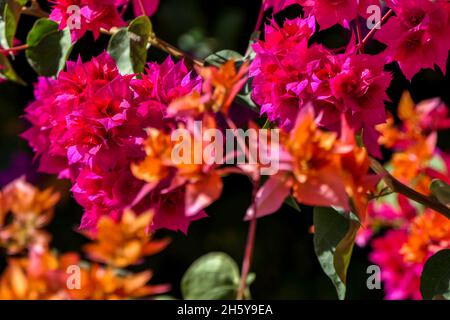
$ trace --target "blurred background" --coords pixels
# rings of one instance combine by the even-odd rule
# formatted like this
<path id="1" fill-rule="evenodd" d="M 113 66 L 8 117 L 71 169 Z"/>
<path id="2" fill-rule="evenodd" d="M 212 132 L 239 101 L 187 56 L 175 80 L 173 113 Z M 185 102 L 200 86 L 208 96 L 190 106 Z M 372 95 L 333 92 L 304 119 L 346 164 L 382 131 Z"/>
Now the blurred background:
<path id="1" fill-rule="evenodd" d="M 303 207 L 300 213 L 285 204 L 278 213 L 262 219 L 258 223 L 255 253 L 252 271 L 256 273 L 256 280 L 251 287 L 253 299 L 336 299 L 336 294 L 331 282 L 321 270 L 313 249 L 313 236 L 309 231 L 312 221 L 312 208 Z M 220 200 L 206 210 L 210 217 L 191 224 L 188 236 L 175 232 L 157 231 L 157 237 L 167 236 L 174 239 L 168 249 L 157 255 L 150 257 L 136 270 L 153 269 L 155 273 L 152 283 L 168 283 L 172 285 L 171 295 L 180 299 L 179 285 L 182 276 L 191 263 L 203 254 L 214 251 L 224 251 L 241 264 L 247 233 L 247 223 L 243 221 L 244 214 L 250 203 L 251 186 L 245 177 L 230 177 L 225 179 L 225 190 Z M 26 62 L 24 54 L 20 53 L 12 64 L 18 73 L 29 85 L 25 87 L 10 83 L 0 83 L 0 187 L 25 173 L 28 180 L 42 187 L 52 185 L 63 193 L 64 197 L 56 209 L 56 216 L 49 228 L 53 238 L 53 247 L 62 252 L 78 251 L 86 239 L 76 232 L 83 210 L 72 198 L 69 192 L 70 185 L 64 181 L 58 181 L 54 177 L 37 173 L 31 150 L 19 136 L 28 125 L 21 117 L 26 106 L 33 98 L 33 84 L 36 80 L 36 75 Z M 152 20 L 155 32 L 159 37 L 200 58 L 204 58 L 215 51 L 230 49 L 244 53 L 248 45 L 248 40 L 255 27 L 261 0 L 161 0 L 160 8 Z M 433 97 L 440 97 L 450 105 L 450 79 L 441 73 L 429 70 L 423 71 L 409 83 L 395 65 L 388 65 L 388 69 L 393 72 L 394 79 L 388 93 L 392 101 L 386 107 L 394 113 L 403 90 L 410 90 L 416 102 Z M 383 299 L 383 290 L 368 290 L 366 286 L 369 247 L 365 249 L 355 248 L 348 276 L 348 298 L 353 299 Z M 103 35 L 96 42 L 89 33 L 75 46 L 70 59 L 75 59 L 80 55 L 84 61 L 104 51 L 109 39 Z M 339 47 L 346 44 L 350 36 L 350 32 L 336 26 L 324 32 L 320 32 L 314 41 L 322 42 L 331 47 Z M 17 38 L 23 42 L 35 19 L 24 15 L 20 22 Z M 297 16 L 302 12 L 300 7 L 292 7 L 275 16 L 278 21 Z M 450 148 L 450 136 L 448 131 L 440 135 L 439 146 L 446 151 Z M 149 59 L 159 61 L 165 58 L 165 54 L 150 48 Z M 373 42 L 367 52 L 376 53 L 383 49 L 381 44 Z M 5 267 L 5 255 L 0 251 L 0 271 Z M 46 1 L 40 1 L 44 9 L 49 10 Z M 133 18 L 130 9 L 126 17 Z M 272 15 L 268 11 L 266 18 Z"/>

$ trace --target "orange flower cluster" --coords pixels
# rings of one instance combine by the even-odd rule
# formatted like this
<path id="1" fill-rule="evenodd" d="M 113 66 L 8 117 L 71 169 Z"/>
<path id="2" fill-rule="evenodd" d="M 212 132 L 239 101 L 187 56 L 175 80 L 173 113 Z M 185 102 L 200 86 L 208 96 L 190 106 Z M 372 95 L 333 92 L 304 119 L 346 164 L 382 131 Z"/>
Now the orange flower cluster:
<path id="1" fill-rule="evenodd" d="M 297 201 L 306 205 L 327 207 L 334 206 L 339 207 L 347 211 L 353 211 L 363 223 L 365 218 L 369 200 L 379 180 L 379 176 L 370 173 L 370 159 L 366 149 L 358 146 L 354 133 L 348 126 L 344 118 L 340 137 L 335 133 L 322 130 L 317 127 L 315 115 L 312 107 L 308 106 L 300 111 L 294 128 L 288 133 L 281 136 L 281 141 L 284 149 L 282 153 L 287 152 L 290 164 L 289 168 L 285 168 L 276 175 L 270 177 L 258 192 L 256 199 L 257 205 L 257 218 L 274 212 L 280 208 L 284 200 L 292 190 Z M 247 218 L 251 216 L 252 211 L 249 211 Z M 281 158 L 286 159 L 285 154 Z"/>
<path id="2" fill-rule="evenodd" d="M 339 138 L 336 133 L 320 130 L 317 126 L 313 110 L 309 107 L 302 110 L 295 127 L 290 133 L 285 145 L 292 157 L 293 171 L 293 195 L 300 202 L 308 205 L 323 206 L 339 206 L 346 210 L 353 210 L 363 221 L 366 214 L 369 195 L 373 192 L 378 181 L 378 177 L 369 173 L 370 169 L 370 161 L 367 150 L 357 145 L 354 133 L 347 125 L 344 118 L 341 134 Z"/>
<path id="3" fill-rule="evenodd" d="M 131 168 L 133 173 L 137 178 L 147 182 L 146 191 L 150 192 L 161 184 L 167 184 L 160 192 L 169 193 L 175 190 L 183 190 L 185 201 L 184 205 L 186 216 L 194 216 L 220 197 L 223 187 L 221 177 L 217 170 L 217 164 L 213 161 L 209 163 L 205 161 L 204 156 L 207 152 L 208 144 L 203 142 L 202 132 L 216 128 L 216 121 L 210 114 L 204 113 L 200 128 L 196 127 L 196 123 L 189 121 L 185 124 L 180 123 L 177 128 L 183 130 L 179 141 L 171 141 L 171 134 L 160 130 L 148 129 L 148 137 L 144 144 L 146 158 L 138 164 L 133 164 Z M 211 160 L 222 155 L 208 154 Z"/>
<path id="4" fill-rule="evenodd" d="M 69 266 L 78 264 L 79 258 L 77 254 L 69 254 L 59 257 L 55 252 L 49 251 L 47 247 L 42 246 L 31 248 L 27 256 L 20 258 L 12 258 L 8 259 L 8 265 L 0 279 L 0 300 L 53 300 L 70 299 L 70 291 L 66 285 L 67 275 L 66 271 Z"/>
<path id="5" fill-rule="evenodd" d="M 94 243 L 86 245 L 85 252 L 93 260 L 98 262 L 82 261 L 78 253 L 68 253 L 60 255 L 49 247 L 51 237 L 42 229 L 51 219 L 55 205 L 60 196 L 49 189 L 41 191 L 21 178 L 6 186 L 0 194 L 1 206 L 1 245 L 10 254 L 16 254 L 8 258 L 8 264 L 4 272 L 0 277 L 0 299 L 125 299 L 140 298 L 165 292 L 170 288 L 166 285 L 154 286 L 147 285 L 152 276 L 152 271 L 147 271 L 135 274 L 120 268 L 124 268 L 141 261 L 143 257 L 160 252 L 167 246 L 168 240 L 153 240 L 147 230 L 154 215 L 150 212 L 137 216 L 131 211 L 126 211 L 117 223 L 107 216 L 101 218 Z"/>
<path id="6" fill-rule="evenodd" d="M 218 68 L 216 67 L 210 67 L 196 68 L 197 73 L 203 78 L 203 82 L 202 93 L 194 92 L 173 102 L 168 109 L 168 115 L 197 117 L 205 112 L 211 112 L 215 113 L 220 112 L 227 115 L 230 107 L 235 98 L 247 80 L 248 63 L 242 64 L 238 70 L 234 60 L 229 60 Z"/>
<path id="7" fill-rule="evenodd" d="M 55 204 L 59 201 L 60 195 L 51 189 L 41 191 L 25 181 L 23 177 L 7 185 L 0 193 L 0 247 L 6 248 L 9 254 L 16 254 L 21 252 L 26 249 L 31 245 L 48 242 L 49 235 L 41 229 L 47 225 L 52 219 Z"/>
<path id="8" fill-rule="evenodd" d="M 123 215 L 120 223 L 116 223 L 113 219 L 107 216 L 102 217 L 98 224 L 98 229 L 95 242 L 89 244 L 84 247 L 84 250 L 91 259 L 108 265 L 114 267 L 121 268 L 136 264 L 143 257 L 155 254 L 165 249 L 169 243 L 169 239 L 149 241 L 148 229 L 151 223 L 153 216 L 152 212 L 144 213 L 138 216 L 130 210 L 126 210 Z"/>
<path id="9" fill-rule="evenodd" d="M 401 252 L 404 256 L 407 262 L 419 263 L 423 263 L 433 254 L 441 250 L 450 248 L 450 220 L 444 216 L 429 209 L 428 209 L 421 215 L 416 217 L 412 222 L 410 227 L 408 240 L 402 247 Z"/>
<path id="10" fill-rule="evenodd" d="M 424 101 L 416 106 L 409 93 L 405 92 L 399 104 L 398 115 L 402 123 L 402 127 L 397 127 L 392 116 L 388 119 L 387 124 L 380 125 L 378 128 L 382 135 L 379 143 L 388 148 L 392 148 L 396 151 L 391 160 L 392 175 L 404 183 L 412 186 L 417 191 L 427 195 L 430 193 L 429 186 L 432 180 L 426 171 L 430 167 L 430 163 L 435 155 L 437 139 L 437 134 L 434 127 L 429 124 L 426 120 L 431 118 L 430 113 L 439 106 L 438 101 L 434 100 Z"/>
<path id="11" fill-rule="evenodd" d="M 161 194 L 167 194 L 176 190 L 181 190 L 184 195 L 184 213 L 186 217 L 194 217 L 201 213 L 203 209 L 219 198 L 222 192 L 223 186 L 220 174 L 216 170 L 218 166 L 215 158 L 223 159 L 223 154 L 214 154 L 211 150 L 218 151 L 208 145 L 212 142 L 205 140 L 203 133 L 210 129 L 218 129 L 214 113 L 221 113 L 226 116 L 233 101 L 247 79 L 248 64 L 244 63 L 238 70 L 235 62 L 231 60 L 218 67 L 210 67 L 196 68 L 197 73 L 204 79 L 201 93 L 195 91 L 171 103 L 167 110 L 167 115 L 174 118 L 177 122 L 175 128 L 178 141 L 171 141 L 173 131 L 162 129 L 151 128 L 147 130 L 148 136 L 144 144 L 146 156 L 144 160 L 131 166 L 132 171 L 135 177 L 147 182 L 144 192 L 140 194 L 135 203 L 139 202 L 144 196 L 159 187 Z M 223 141 L 214 141 L 219 144 Z"/>

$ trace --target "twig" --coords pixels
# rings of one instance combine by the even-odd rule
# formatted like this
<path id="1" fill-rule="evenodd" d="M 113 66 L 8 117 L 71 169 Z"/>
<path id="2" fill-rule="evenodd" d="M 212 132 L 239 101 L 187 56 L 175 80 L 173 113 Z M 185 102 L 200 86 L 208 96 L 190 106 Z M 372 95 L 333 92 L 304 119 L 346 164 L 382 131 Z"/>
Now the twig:
<path id="1" fill-rule="evenodd" d="M 378 174 L 382 175 L 383 179 L 386 184 L 392 191 L 403 195 L 410 199 L 427 207 L 441 214 L 450 219 L 450 208 L 430 197 L 428 197 L 416 191 L 405 185 L 392 176 L 377 160 L 371 158 L 371 168 Z"/>
<path id="2" fill-rule="evenodd" d="M 49 13 L 41 9 L 40 5 L 39 4 L 36 0 L 33 0 L 30 7 L 22 7 L 21 11 L 21 15 L 22 14 L 28 15 L 40 18 L 45 17 L 49 17 Z"/>
<path id="3" fill-rule="evenodd" d="M 253 183 L 252 202 L 251 209 L 252 207 L 252 215 L 249 228 L 245 250 L 244 257 L 242 265 L 241 276 L 238 290 L 237 295 L 237 300 L 241 300 L 245 298 L 245 292 L 247 285 L 247 280 L 250 269 L 252 262 L 255 239 L 256 234 L 257 218 L 256 220 L 257 214 L 256 196 L 259 186 L 259 177 L 252 179 Z M 237 133 L 237 128 L 233 121 L 227 116 L 226 121 L 228 126 L 232 129 L 235 136 L 237 140 L 238 146 L 243 150 L 245 155 L 249 162 L 251 162 L 251 155 L 245 143 L 241 136 Z"/>
<path id="4" fill-rule="evenodd" d="M 261 6 L 259 12 L 257 21 L 254 29 L 254 33 L 259 32 L 264 19 L 264 12 L 265 14 L 264 8 L 265 0 L 262 0 Z"/>
<path id="5" fill-rule="evenodd" d="M 201 60 L 197 59 L 193 57 L 189 54 L 181 50 L 161 39 L 153 35 L 152 35 L 149 40 L 150 44 L 155 47 L 179 59 L 185 59 L 185 61 L 189 64 L 194 65 L 199 67 L 203 67 L 205 63 Z"/>
<path id="6" fill-rule="evenodd" d="M 3 54 L 7 54 L 28 49 L 28 45 L 24 44 L 19 46 L 8 48 L 0 48 L 0 53 Z"/>
<path id="7" fill-rule="evenodd" d="M 204 61 L 195 58 L 163 40 L 159 38 L 152 34 L 149 39 L 151 45 L 175 57 L 180 59 L 184 58 L 188 64 L 195 65 L 200 67 L 204 66 Z M 30 7 L 22 7 L 22 14 L 30 15 L 37 17 L 48 17 L 49 13 L 46 12 L 41 9 L 38 3 L 33 1 L 32 6 Z M 109 35 L 112 35 L 119 30 L 116 28 L 112 28 L 111 30 L 101 29 L 101 33 Z"/>
<path id="8" fill-rule="evenodd" d="M 356 28 L 355 26 L 357 39 L 358 43 L 358 49 L 359 53 L 364 53 L 364 46 L 361 46 L 362 42 L 362 36 L 361 27 L 359 23 L 358 18 L 355 20 Z"/>
<path id="9" fill-rule="evenodd" d="M 237 296 L 237 300 L 243 300 L 245 297 L 245 293 L 247 286 L 247 280 L 251 265 L 252 264 L 254 247 L 256 234 L 257 220 L 257 214 L 256 195 L 258 190 L 259 182 L 258 180 L 253 182 L 252 205 L 252 217 L 250 223 L 247 239 L 244 258 L 243 260 L 242 267 L 241 276 Z"/>
<path id="10" fill-rule="evenodd" d="M 367 43 L 377 31 L 381 26 L 381 25 L 389 19 L 394 13 L 394 12 L 391 8 L 382 18 L 371 30 L 364 38 L 359 44 L 357 48 L 358 50 L 364 47 Z"/>

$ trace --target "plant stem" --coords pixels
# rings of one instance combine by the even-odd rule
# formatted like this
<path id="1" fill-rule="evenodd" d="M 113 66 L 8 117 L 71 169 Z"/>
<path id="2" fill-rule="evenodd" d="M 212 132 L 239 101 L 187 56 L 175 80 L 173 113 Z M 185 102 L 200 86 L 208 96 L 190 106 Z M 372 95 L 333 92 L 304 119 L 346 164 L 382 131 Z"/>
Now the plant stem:
<path id="1" fill-rule="evenodd" d="M 21 11 L 21 15 L 22 14 L 28 15 L 40 18 L 47 17 L 49 17 L 49 13 L 41 9 L 40 5 L 39 4 L 36 0 L 33 0 L 30 7 L 22 7 Z"/>
<path id="2" fill-rule="evenodd" d="M 394 192 L 401 194 L 412 200 L 425 206 L 441 214 L 450 219 L 450 208 L 430 197 L 424 195 L 416 191 L 405 185 L 392 176 L 377 160 L 371 158 L 371 167 L 373 171 L 382 176 L 384 181 L 389 188 Z"/>
<path id="3" fill-rule="evenodd" d="M 264 12 L 265 14 L 264 8 L 265 0 L 262 0 L 261 6 L 259 12 L 257 21 L 254 29 L 254 33 L 259 32 L 264 19 Z"/>
<path id="4" fill-rule="evenodd" d="M 28 49 L 28 45 L 25 44 L 23 45 L 10 48 L 0 48 L 0 53 L 4 54 L 13 53 L 17 51 L 25 50 Z"/>
<path id="5" fill-rule="evenodd" d="M 357 47 L 360 54 L 364 53 L 364 46 L 361 46 L 362 42 L 362 36 L 361 27 L 357 17 L 355 21 L 356 27 L 355 26 L 356 34 L 356 35 L 358 43 Z"/>
<path id="6" fill-rule="evenodd" d="M 394 12 L 391 8 L 382 18 L 370 31 L 359 44 L 358 47 L 358 49 L 364 48 L 364 47 L 367 43 L 377 31 L 381 26 L 384 23 L 394 14 Z"/>
<path id="7" fill-rule="evenodd" d="M 241 300 L 245 298 L 245 293 L 247 286 L 247 280 L 250 269 L 252 262 L 255 239 L 256 234 L 257 218 L 256 220 L 257 214 L 256 196 L 259 186 L 259 176 L 252 178 L 253 185 L 252 198 L 252 202 L 251 206 L 252 212 L 245 250 L 244 257 L 241 270 L 241 276 L 238 290 L 237 295 L 237 300 Z M 251 163 L 251 156 L 250 152 L 247 147 L 244 140 L 236 132 L 237 128 L 233 121 L 228 117 L 226 117 L 226 121 L 228 126 L 232 129 L 237 140 L 239 147 L 243 150 L 247 160 L 248 159 Z"/>
<path id="8" fill-rule="evenodd" d="M 204 65 L 204 61 L 197 59 L 193 57 L 189 54 L 181 50 L 161 39 L 160 39 L 153 35 L 154 36 L 151 36 L 149 40 L 152 46 L 153 46 L 179 59 L 185 59 L 187 63 L 193 66 L 203 67 Z"/>
<path id="9" fill-rule="evenodd" d="M 179 49 L 163 40 L 158 38 L 154 34 L 148 39 L 151 45 L 179 59 L 184 58 L 188 64 L 192 66 L 195 65 L 200 67 L 204 66 L 204 61 L 197 59 L 192 57 L 188 54 Z M 22 14 L 30 15 L 37 17 L 48 17 L 50 14 L 42 10 L 37 2 L 33 1 L 32 6 L 30 7 L 22 7 Z M 102 29 L 100 33 L 111 35 L 118 31 L 117 27 L 110 30 Z"/>
<path id="10" fill-rule="evenodd" d="M 245 293 L 247 286 L 247 280 L 250 269 L 252 263 L 255 239 L 256 235 L 257 219 L 256 220 L 257 215 L 256 194 L 258 190 L 259 181 L 254 181 L 253 187 L 252 202 L 252 217 L 250 223 L 246 244 L 245 253 L 242 265 L 241 276 L 237 296 L 237 300 L 243 300 L 245 297 Z"/>

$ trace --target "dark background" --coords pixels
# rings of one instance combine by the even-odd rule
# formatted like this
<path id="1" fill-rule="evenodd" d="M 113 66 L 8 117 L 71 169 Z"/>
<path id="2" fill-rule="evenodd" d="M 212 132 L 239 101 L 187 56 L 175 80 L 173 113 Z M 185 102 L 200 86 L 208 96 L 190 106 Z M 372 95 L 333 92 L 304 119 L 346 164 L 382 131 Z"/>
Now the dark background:
<path id="1" fill-rule="evenodd" d="M 308 232 L 312 222 L 311 208 L 303 207 L 300 213 L 285 205 L 278 213 L 262 219 L 258 223 L 258 227 L 254 260 L 252 271 L 256 273 L 256 280 L 251 288 L 254 299 L 335 299 L 336 295 L 332 284 L 322 271 L 313 250 L 312 235 Z M 139 270 L 151 268 L 155 271 L 154 283 L 170 283 L 173 287 L 171 295 L 180 298 L 179 285 L 182 275 L 192 262 L 202 255 L 212 251 L 225 251 L 240 264 L 242 260 L 248 226 L 242 219 L 250 203 L 251 185 L 244 177 L 230 177 L 225 179 L 225 191 L 220 200 L 206 210 L 210 217 L 191 224 L 188 237 L 179 233 L 160 231 L 156 236 L 170 236 L 174 241 L 164 252 L 147 259 L 145 264 L 135 269 Z M 260 0 L 162 0 L 160 9 L 152 20 L 155 32 L 159 37 L 201 58 L 221 49 L 231 49 L 244 53 L 257 19 Z M 82 208 L 76 204 L 68 192 L 70 186 L 67 182 L 55 180 L 52 176 L 36 174 L 32 151 L 18 135 L 28 126 L 21 118 L 24 108 L 34 98 L 32 85 L 36 80 L 36 73 L 27 65 L 24 54 L 20 53 L 13 63 L 18 73 L 29 85 L 25 87 L 9 83 L 0 84 L 0 187 L 23 174 L 27 174 L 28 180 L 40 186 L 56 185 L 65 195 L 56 210 L 56 216 L 49 228 L 53 236 L 53 246 L 62 252 L 78 250 L 86 240 L 75 231 L 82 214 Z M 393 102 L 387 104 L 388 109 L 393 113 L 403 90 L 410 90 L 416 101 L 438 96 L 450 104 L 450 79 L 441 73 L 429 70 L 423 71 L 409 83 L 394 64 L 386 67 L 394 73 L 394 79 L 388 93 Z M 369 291 L 366 286 L 366 268 L 371 264 L 367 259 L 368 249 L 355 248 L 348 276 L 348 298 L 353 299 L 380 299 L 384 296 L 382 290 Z M 108 37 L 102 36 L 95 42 L 89 33 L 75 46 L 70 59 L 75 59 L 80 54 L 84 61 L 102 52 L 107 47 Z M 315 40 L 333 47 L 340 47 L 348 41 L 350 34 L 338 26 L 318 34 Z M 24 16 L 21 20 L 17 37 L 23 42 L 35 18 Z M 282 21 L 284 17 L 295 17 L 301 13 L 301 7 L 293 7 L 276 16 L 277 20 Z M 155 49 L 149 49 L 149 59 L 161 61 L 166 55 Z M 450 147 L 448 131 L 440 135 L 439 145 L 444 149 Z M 383 48 L 374 41 L 369 47 L 369 52 L 375 53 Z M 5 262 L 5 256 L 0 251 L 0 270 Z M 131 18 L 131 11 L 126 15 Z"/>

